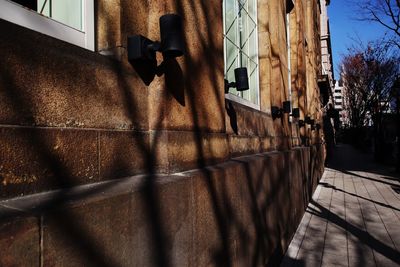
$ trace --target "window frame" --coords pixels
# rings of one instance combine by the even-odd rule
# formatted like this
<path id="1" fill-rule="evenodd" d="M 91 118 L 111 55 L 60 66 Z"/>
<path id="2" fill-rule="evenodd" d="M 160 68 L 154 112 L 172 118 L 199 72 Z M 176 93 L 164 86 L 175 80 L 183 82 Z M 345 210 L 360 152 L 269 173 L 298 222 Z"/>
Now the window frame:
<path id="1" fill-rule="evenodd" d="M 257 110 L 261 110 L 260 101 L 261 103 L 260 97 L 261 99 L 260 92 L 260 83 L 259 60 L 259 51 L 258 28 L 258 1 L 255 1 L 254 9 L 255 9 L 256 16 L 253 20 L 256 26 L 255 30 L 256 32 L 255 44 L 257 48 L 257 52 L 256 63 L 257 63 L 256 72 L 257 79 L 256 88 L 251 88 L 248 90 L 257 90 L 257 103 L 253 103 L 253 102 L 242 97 L 229 92 L 225 94 L 225 99 L 227 99 L 238 103 L 252 108 Z M 226 17 L 226 8 L 225 8 L 227 0 L 222 0 L 223 22 L 223 41 L 224 63 L 224 76 L 226 79 L 226 60 L 227 56 L 226 45 L 226 27 L 225 23 Z M 235 31 L 239 31 L 238 27 Z M 233 0 L 238 1 L 240 0 Z"/>
<path id="2" fill-rule="evenodd" d="M 95 50 L 94 29 L 94 0 L 83 0 L 82 13 L 83 31 L 71 27 L 46 16 L 41 15 L 35 11 L 24 7 L 14 2 L 7 0 L 0 0 L 0 19 L 2 19 L 18 25 L 32 30 L 55 38 L 78 46 L 93 51 Z"/>

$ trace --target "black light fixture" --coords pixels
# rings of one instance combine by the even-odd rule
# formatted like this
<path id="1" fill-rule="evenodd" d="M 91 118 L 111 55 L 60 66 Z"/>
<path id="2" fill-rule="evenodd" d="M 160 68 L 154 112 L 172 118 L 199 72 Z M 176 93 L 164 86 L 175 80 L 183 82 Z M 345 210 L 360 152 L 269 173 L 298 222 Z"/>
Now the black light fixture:
<path id="1" fill-rule="evenodd" d="M 310 116 L 306 116 L 305 119 L 305 123 L 310 125 L 311 123 L 311 117 Z"/>
<path id="2" fill-rule="evenodd" d="M 291 102 L 289 101 L 284 101 L 283 104 L 283 112 L 286 113 L 290 113 L 291 109 Z"/>
<path id="3" fill-rule="evenodd" d="M 280 118 L 281 118 L 283 113 L 282 114 L 282 109 L 276 106 L 271 106 L 271 114 L 273 119 Z"/>
<path id="4" fill-rule="evenodd" d="M 286 3 L 286 13 L 290 13 L 294 7 L 294 5 L 293 0 L 287 0 Z"/>
<path id="5" fill-rule="evenodd" d="M 300 128 L 305 126 L 305 124 L 304 120 L 300 120 L 299 119 L 298 124 Z"/>
<path id="6" fill-rule="evenodd" d="M 249 89 L 249 83 L 248 79 L 247 68 L 245 67 L 242 67 L 234 69 L 235 78 L 235 82 L 229 82 L 229 81 L 225 79 L 225 93 L 227 93 L 229 92 L 229 88 L 233 87 L 236 88 L 237 91 L 244 91 Z"/>
<path id="7" fill-rule="evenodd" d="M 128 59 L 129 61 L 136 60 L 149 60 L 151 61 L 156 60 L 156 52 L 161 52 L 164 58 L 173 58 L 181 56 L 184 54 L 184 38 L 183 32 L 182 21 L 180 16 L 175 14 L 168 14 L 160 17 L 159 24 L 160 22 L 160 30 L 161 42 L 157 41 L 153 41 L 141 35 L 128 36 L 128 47 L 127 45 Z"/>
<path id="8" fill-rule="evenodd" d="M 273 119 L 280 118 L 281 118 L 284 113 L 285 113 L 289 114 L 291 110 L 291 102 L 289 101 L 285 101 L 281 104 L 283 104 L 283 108 L 282 108 L 275 106 L 271 106 L 271 112 Z"/>
<path id="9" fill-rule="evenodd" d="M 292 110 L 292 114 L 290 114 L 294 117 L 292 118 L 299 118 L 300 116 L 300 109 L 298 108 L 293 108 Z"/>

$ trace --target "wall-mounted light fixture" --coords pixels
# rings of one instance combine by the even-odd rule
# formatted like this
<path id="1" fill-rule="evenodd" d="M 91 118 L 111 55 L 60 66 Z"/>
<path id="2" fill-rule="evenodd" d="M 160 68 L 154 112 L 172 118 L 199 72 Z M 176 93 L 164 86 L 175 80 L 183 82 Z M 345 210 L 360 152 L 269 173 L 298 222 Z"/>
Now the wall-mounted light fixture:
<path id="1" fill-rule="evenodd" d="M 235 78 L 235 82 L 229 82 L 229 81 L 225 79 L 225 93 L 228 93 L 230 87 L 236 88 L 237 91 L 244 91 L 249 89 L 249 83 L 248 79 L 247 68 L 243 67 L 239 67 L 241 68 L 237 68 L 234 70 Z"/>
<path id="2" fill-rule="evenodd" d="M 290 13 L 294 7 L 294 5 L 293 0 L 287 0 L 286 3 L 286 13 Z"/>
<path id="3" fill-rule="evenodd" d="M 300 112 L 299 108 L 293 108 L 292 110 L 292 114 L 291 114 L 293 118 L 299 118 L 300 116 Z"/>
<path id="4" fill-rule="evenodd" d="M 311 117 L 310 116 L 306 116 L 305 119 L 305 123 L 310 125 L 311 123 Z"/>
<path id="5" fill-rule="evenodd" d="M 283 112 L 286 113 L 290 113 L 291 111 L 291 102 L 289 101 L 284 101 L 283 104 Z"/>
<path id="6" fill-rule="evenodd" d="M 281 118 L 283 114 L 282 109 L 279 107 L 275 106 L 271 106 L 271 114 L 273 119 L 275 120 L 277 118 Z"/>
<path id="7" fill-rule="evenodd" d="M 159 24 L 160 22 L 160 30 L 161 42 L 157 41 L 153 41 L 141 35 L 128 36 L 128 47 L 127 45 L 128 59 L 129 61 L 136 60 L 149 60 L 151 61 L 156 60 L 156 52 L 161 52 L 164 58 L 173 58 L 181 56 L 184 54 L 184 41 L 183 32 L 182 21 L 180 16 L 175 14 L 168 14 L 160 17 Z"/>
<path id="8" fill-rule="evenodd" d="M 291 102 L 289 101 L 284 101 L 283 104 L 283 108 L 282 108 L 275 106 L 271 106 L 271 112 L 273 119 L 280 118 L 281 118 L 284 113 L 288 113 L 289 114 L 291 110 Z"/>

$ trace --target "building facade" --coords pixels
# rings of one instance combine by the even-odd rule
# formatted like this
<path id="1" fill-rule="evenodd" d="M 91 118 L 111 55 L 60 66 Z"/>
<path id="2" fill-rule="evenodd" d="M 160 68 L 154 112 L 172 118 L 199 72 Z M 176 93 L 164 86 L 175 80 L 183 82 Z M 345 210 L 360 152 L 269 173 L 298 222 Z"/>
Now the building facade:
<path id="1" fill-rule="evenodd" d="M 322 72 L 321 23 L 321 5 L 319 0 L 254 0 L 168 1 L 83 0 L 72 6 L 49 6 L 47 1 L 0 1 L 0 52 L 3 59 L 0 65 L 0 173 L 1 188 L 0 218 L 0 265 L 7 266 L 238 266 L 276 265 L 288 246 L 323 171 L 325 154 L 322 125 L 323 108 L 320 77 Z M 141 35 L 153 41 L 161 40 L 161 49 L 166 46 L 160 36 L 160 17 L 171 12 L 182 17 L 184 56 L 172 58 L 157 52 L 151 61 L 128 61 L 127 41 L 130 36 Z M 235 81 L 235 69 L 246 66 L 250 90 L 226 89 L 225 80 Z M 282 110 L 284 101 L 290 101 L 289 113 Z M 298 109 L 299 117 L 289 115 Z M 147 47 L 145 54 L 157 47 Z"/>
<path id="2" fill-rule="evenodd" d="M 330 3 L 330 0 L 320 0 L 321 10 L 321 46 L 322 52 L 321 50 L 322 56 L 321 54 L 322 60 L 322 75 L 327 75 L 329 83 L 330 88 L 334 88 L 334 78 L 333 63 L 331 43 L 330 28 L 328 12 L 328 7 Z"/>

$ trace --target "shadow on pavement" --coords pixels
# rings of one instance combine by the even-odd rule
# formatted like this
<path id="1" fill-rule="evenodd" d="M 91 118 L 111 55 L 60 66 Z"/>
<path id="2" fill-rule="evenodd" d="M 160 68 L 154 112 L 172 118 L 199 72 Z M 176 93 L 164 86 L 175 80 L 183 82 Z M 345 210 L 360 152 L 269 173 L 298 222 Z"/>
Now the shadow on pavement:
<path id="1" fill-rule="evenodd" d="M 347 222 L 334 213 L 333 213 L 312 199 L 310 203 L 314 205 L 317 209 L 310 207 L 309 208 L 308 212 L 316 216 L 326 219 L 331 222 L 340 227 L 348 233 L 352 235 L 357 238 L 360 243 L 360 247 L 363 245 L 367 245 L 374 250 L 385 256 L 386 258 L 390 259 L 400 265 L 400 253 L 396 250 L 378 240 L 367 232 L 358 228 L 351 224 Z"/>

